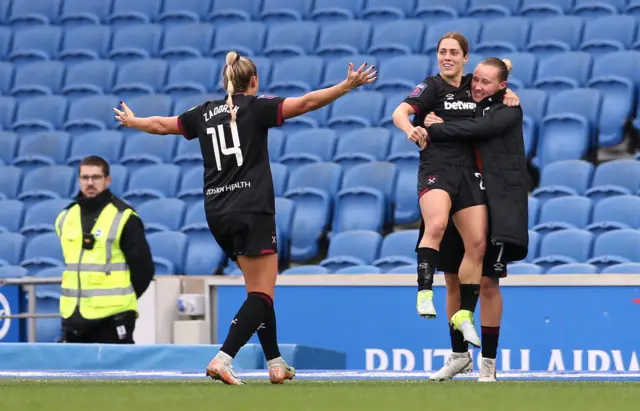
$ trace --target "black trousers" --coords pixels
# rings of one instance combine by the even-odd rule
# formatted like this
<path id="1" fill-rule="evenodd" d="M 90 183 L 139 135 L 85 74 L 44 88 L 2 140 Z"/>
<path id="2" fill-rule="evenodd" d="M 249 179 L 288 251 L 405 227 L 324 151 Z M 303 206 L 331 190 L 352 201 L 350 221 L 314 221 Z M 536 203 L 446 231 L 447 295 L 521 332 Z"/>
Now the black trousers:
<path id="1" fill-rule="evenodd" d="M 90 343 L 113 344 L 134 344 L 133 333 L 135 328 L 136 316 L 134 312 L 127 312 L 103 319 L 89 327 L 80 329 L 73 327 L 63 325 L 64 342 L 69 343 Z"/>

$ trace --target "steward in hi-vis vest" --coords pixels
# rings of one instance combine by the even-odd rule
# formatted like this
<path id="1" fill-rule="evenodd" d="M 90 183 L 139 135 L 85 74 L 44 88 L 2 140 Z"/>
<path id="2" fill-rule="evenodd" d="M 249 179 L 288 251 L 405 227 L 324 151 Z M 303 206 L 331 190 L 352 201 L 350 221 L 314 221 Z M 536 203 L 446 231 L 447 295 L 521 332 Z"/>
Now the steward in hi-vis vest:
<path id="1" fill-rule="evenodd" d="M 65 341 L 83 343 L 133 343 L 133 333 L 138 312 L 137 300 L 149 286 L 155 271 L 149 246 L 145 236 L 142 222 L 135 211 L 127 204 L 112 194 L 108 187 L 111 181 L 108 163 L 99 157 L 89 156 L 81 162 L 79 174 L 80 192 L 74 201 L 59 214 L 55 222 L 56 231 L 59 237 L 66 266 L 62 276 L 60 310 Z"/>

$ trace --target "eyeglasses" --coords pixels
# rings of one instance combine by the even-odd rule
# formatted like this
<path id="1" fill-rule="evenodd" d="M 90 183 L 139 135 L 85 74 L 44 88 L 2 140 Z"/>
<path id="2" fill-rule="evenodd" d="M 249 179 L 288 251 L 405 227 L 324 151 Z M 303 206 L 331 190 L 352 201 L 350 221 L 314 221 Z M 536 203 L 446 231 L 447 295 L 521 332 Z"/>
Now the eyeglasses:
<path id="1" fill-rule="evenodd" d="M 97 181 L 101 180 L 106 177 L 103 175 L 81 175 L 80 178 L 80 180 L 85 181 L 91 181 L 89 180 Z"/>

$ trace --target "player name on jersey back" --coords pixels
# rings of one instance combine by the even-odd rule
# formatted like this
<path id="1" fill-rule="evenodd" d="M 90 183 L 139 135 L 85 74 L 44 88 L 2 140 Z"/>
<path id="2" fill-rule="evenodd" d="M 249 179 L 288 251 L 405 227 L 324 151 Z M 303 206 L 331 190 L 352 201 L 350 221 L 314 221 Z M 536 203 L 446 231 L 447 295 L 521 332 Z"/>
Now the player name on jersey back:
<path id="1" fill-rule="evenodd" d="M 228 114 L 229 112 L 229 108 L 227 104 L 223 104 L 225 105 L 220 105 L 215 107 L 215 108 L 208 110 L 203 113 L 203 117 L 205 122 L 209 122 L 212 118 L 220 114 Z M 239 108 L 238 106 L 234 106 L 234 110 L 237 114 Z"/>

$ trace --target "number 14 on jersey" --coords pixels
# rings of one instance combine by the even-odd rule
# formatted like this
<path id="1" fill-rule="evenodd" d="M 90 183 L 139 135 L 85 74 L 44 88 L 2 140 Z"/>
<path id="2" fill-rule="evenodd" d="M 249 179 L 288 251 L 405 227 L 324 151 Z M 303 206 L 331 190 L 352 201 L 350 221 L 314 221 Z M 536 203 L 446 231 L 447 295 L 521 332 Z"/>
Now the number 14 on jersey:
<path id="1" fill-rule="evenodd" d="M 221 158 L 220 157 L 220 151 L 224 155 L 235 155 L 238 168 L 243 165 L 243 157 L 240 148 L 240 143 L 238 130 L 236 122 L 232 122 L 228 126 L 230 130 L 233 144 L 232 148 L 226 146 L 224 127 L 221 123 L 216 128 L 210 127 L 206 129 L 207 134 L 211 136 L 213 148 L 217 168 L 218 172 L 222 170 Z"/>

